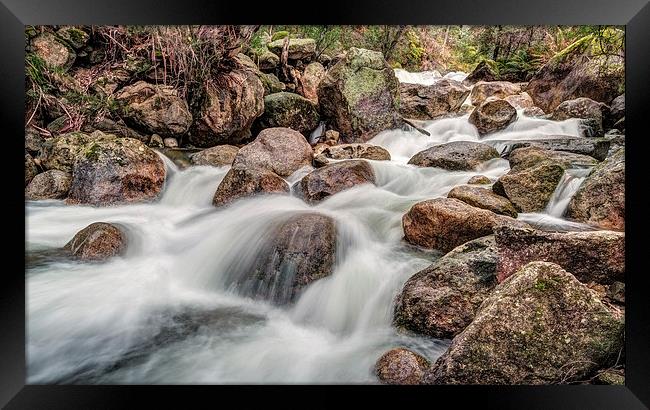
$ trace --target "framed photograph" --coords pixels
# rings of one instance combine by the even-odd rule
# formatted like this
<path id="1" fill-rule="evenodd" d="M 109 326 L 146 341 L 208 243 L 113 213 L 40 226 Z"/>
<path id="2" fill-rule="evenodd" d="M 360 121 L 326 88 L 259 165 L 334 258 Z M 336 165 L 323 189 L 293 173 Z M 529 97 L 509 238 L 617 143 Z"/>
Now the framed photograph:
<path id="1" fill-rule="evenodd" d="M 94 5 L 61 0 L 58 4 L 4 0 L 0 4 L 2 120 L 12 162 L 24 151 L 24 185 L 13 177 L 15 237 L 24 237 L 24 251 L 6 252 L 17 264 L 6 272 L 3 303 L 3 366 L 1 402 L 7 408 L 120 408 L 152 403 L 188 407 L 188 399 L 256 407 L 275 402 L 292 407 L 330 407 L 341 403 L 339 392 L 365 393 L 384 405 L 439 401 L 493 408 L 648 408 L 650 402 L 649 324 L 643 258 L 643 113 L 648 102 L 650 6 L 645 1 L 547 2 L 522 5 L 506 0 L 429 3 L 282 4 L 265 5 L 188 2 L 119 1 Z M 289 405 L 287 397 L 311 398 Z"/>

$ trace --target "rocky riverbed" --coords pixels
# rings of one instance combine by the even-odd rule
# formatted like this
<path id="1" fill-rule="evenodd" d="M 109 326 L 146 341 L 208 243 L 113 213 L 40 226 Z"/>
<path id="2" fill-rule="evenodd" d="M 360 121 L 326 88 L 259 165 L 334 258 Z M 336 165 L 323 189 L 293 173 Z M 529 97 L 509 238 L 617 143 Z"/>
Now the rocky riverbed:
<path id="1" fill-rule="evenodd" d="M 529 83 L 514 83 L 486 78 L 480 66 L 474 73 L 412 73 L 391 68 L 380 52 L 356 48 L 329 60 L 316 57 L 313 39 L 269 41 L 266 57 L 237 54 L 227 80 L 208 90 L 206 103 L 197 110 L 172 87 L 111 68 L 100 84 L 91 82 L 88 91 L 112 83 L 111 93 L 123 108 L 124 123 L 72 131 L 29 125 L 25 137 L 26 258 L 28 383 L 234 383 L 545 384 L 620 381 L 624 366 L 625 181 L 624 98 L 607 89 L 607 79 L 597 79 L 582 48 L 572 57 L 576 68 L 559 82 L 557 69 L 566 72 L 567 62 L 543 67 Z M 83 50 L 58 33 L 32 37 L 33 52 L 58 69 L 73 87 L 87 68 L 79 63 Z"/>

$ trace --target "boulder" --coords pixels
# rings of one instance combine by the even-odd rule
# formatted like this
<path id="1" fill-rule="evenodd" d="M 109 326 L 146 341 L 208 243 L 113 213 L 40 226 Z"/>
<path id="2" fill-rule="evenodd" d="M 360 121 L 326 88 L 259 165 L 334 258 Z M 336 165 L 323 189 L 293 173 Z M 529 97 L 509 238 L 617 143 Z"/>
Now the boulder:
<path id="1" fill-rule="evenodd" d="M 157 134 L 152 134 L 148 144 L 150 147 L 163 148 L 164 146 L 164 141 L 162 137 Z"/>
<path id="2" fill-rule="evenodd" d="M 498 99 L 504 99 L 509 96 L 513 96 L 522 92 L 521 87 L 517 84 L 505 81 L 480 81 L 475 84 L 471 90 L 471 98 L 472 104 L 478 107 L 490 97 L 495 97 Z"/>
<path id="3" fill-rule="evenodd" d="M 251 168 L 244 166 L 232 166 L 219 185 L 213 197 L 213 205 L 218 207 L 229 204 L 236 200 L 245 197 L 249 197 L 258 194 L 282 194 L 290 192 L 290 188 L 286 181 L 272 171 L 261 168 Z"/>
<path id="4" fill-rule="evenodd" d="M 70 188 L 71 178 L 69 174 L 58 170 L 50 170 L 39 174 L 34 177 L 25 190 L 25 199 L 30 200 L 57 199 L 65 198 Z"/>
<path id="5" fill-rule="evenodd" d="M 255 71 L 243 68 L 233 70 L 220 76 L 218 83 L 206 87 L 206 100 L 196 116 L 189 134 L 189 141 L 196 146 L 206 148 L 221 144 L 236 144 L 250 138 L 250 129 L 253 123 L 264 111 L 264 87 Z"/>
<path id="6" fill-rule="evenodd" d="M 82 132 L 91 133 L 97 130 L 110 134 L 118 135 L 122 137 L 134 138 L 144 143 L 149 143 L 151 138 L 129 127 L 120 120 L 116 121 L 106 118 L 97 118 L 90 123 L 85 125 L 82 129 Z"/>
<path id="7" fill-rule="evenodd" d="M 295 93 L 284 92 L 280 92 L 264 96 L 264 113 L 258 120 L 255 126 L 256 129 L 263 130 L 267 128 L 280 127 L 290 128 L 301 133 L 306 137 L 318 126 L 320 119 L 316 106 L 309 100 Z"/>
<path id="8" fill-rule="evenodd" d="M 469 118 L 469 122 L 477 128 L 479 135 L 484 135 L 498 131 L 503 129 L 516 120 L 517 116 L 516 110 L 511 104 L 504 100 L 493 99 L 495 100 L 488 100 L 473 110 Z"/>
<path id="9" fill-rule="evenodd" d="M 624 230 L 625 222 L 625 149 L 621 149 L 596 167 L 582 184 L 569 203 L 566 213 L 567 217 L 606 229 L 619 230 Z"/>
<path id="10" fill-rule="evenodd" d="M 51 138 L 46 140 L 42 147 L 40 156 L 43 167 L 48 170 L 55 169 L 66 172 L 71 173 L 74 164 L 79 154 L 85 145 L 95 140 L 98 135 L 105 135 L 100 132 L 96 134 L 88 134 L 81 132 L 74 132 Z"/>
<path id="11" fill-rule="evenodd" d="M 407 163 L 421 167 L 436 167 L 452 171 L 463 170 L 472 170 L 485 161 L 499 157 L 499 153 L 491 145 L 468 141 L 455 141 L 434 146 L 424 150 L 416 154 Z"/>
<path id="12" fill-rule="evenodd" d="M 586 97 L 599 102 L 608 103 L 619 94 L 624 84 L 625 74 L 623 58 L 615 56 L 598 55 L 592 52 L 593 46 L 598 41 L 592 36 L 586 36 L 559 53 L 542 66 L 531 79 L 526 87 L 525 91 L 529 93 L 536 105 L 546 112 L 553 112 L 558 105 L 565 101 L 581 97 Z"/>
<path id="13" fill-rule="evenodd" d="M 265 71 L 275 70 L 280 63 L 280 58 L 275 54 L 267 49 L 264 49 L 257 57 L 257 63 L 260 70 Z"/>
<path id="14" fill-rule="evenodd" d="M 190 160 L 193 165 L 200 165 L 220 167 L 232 165 L 233 162 L 239 150 L 238 147 L 230 145 L 220 145 L 206 149 L 191 155 Z"/>
<path id="15" fill-rule="evenodd" d="M 495 227 L 502 224 L 509 224 L 517 226 L 529 226 L 525 224 L 507 216 L 498 215 L 490 211 L 472 206 L 455 198 L 437 198 L 416 203 L 402 218 L 402 224 L 406 241 L 420 247 L 439 250 L 443 252 L 447 252 L 468 241 L 492 234 Z"/>
<path id="16" fill-rule="evenodd" d="M 521 93 L 513 95 L 509 95 L 503 98 L 506 101 L 511 104 L 514 108 L 519 109 L 525 109 L 529 110 L 523 114 L 530 116 L 531 113 L 538 115 L 544 115 L 544 112 L 539 109 L 538 107 L 534 107 L 534 103 L 532 99 L 529 94 L 525 92 L 521 92 Z M 537 108 L 539 111 L 533 109 Z"/>
<path id="17" fill-rule="evenodd" d="M 337 160 L 352 159 L 386 160 L 389 161 L 391 158 L 390 153 L 382 147 L 364 143 L 358 143 L 354 144 L 343 144 L 331 146 L 326 146 L 321 153 L 325 158 Z"/>
<path id="18" fill-rule="evenodd" d="M 168 148 L 178 148 L 178 141 L 174 138 L 168 137 L 163 140 L 163 145 Z"/>
<path id="19" fill-rule="evenodd" d="M 623 232 L 603 231 L 571 232 L 559 233 L 539 231 L 533 229 L 503 226 L 495 229 L 495 234 L 498 253 L 498 268 L 497 277 L 499 282 L 503 281 L 529 262 L 536 261 L 542 261 L 555 263 L 573 274 L 577 279 L 586 284 L 592 281 L 601 284 L 611 284 L 617 281 L 624 281 L 625 267 L 625 236 Z"/>
<path id="20" fill-rule="evenodd" d="M 544 149 L 536 146 L 516 148 L 510 152 L 508 158 L 510 165 L 511 171 L 518 171 L 529 168 L 546 161 L 550 161 L 559 164 L 565 168 L 585 168 L 592 167 L 598 164 L 597 160 L 591 156 L 578 154 L 562 151 L 556 151 Z"/>
<path id="21" fill-rule="evenodd" d="M 610 105 L 610 109 L 605 118 L 604 124 L 607 129 L 611 129 L 617 122 L 624 119 L 625 115 L 625 94 L 621 94 L 613 100 Z"/>
<path id="22" fill-rule="evenodd" d="M 382 355 L 377 361 L 375 365 L 375 373 L 380 382 L 384 384 L 399 385 L 416 385 L 420 383 L 425 371 L 429 367 L 430 363 L 425 358 L 418 354 L 404 348 L 394 348 Z"/>
<path id="23" fill-rule="evenodd" d="M 316 105 L 318 105 L 318 97 L 317 92 L 319 84 L 325 76 L 326 72 L 325 68 L 318 62 L 312 62 L 306 66 L 304 71 L 299 80 L 298 92 L 306 98 Z"/>
<path id="24" fill-rule="evenodd" d="M 624 318 L 621 312 L 602 303 L 595 292 L 588 288 L 559 266 L 548 262 L 532 262 L 497 286 L 489 297 L 484 300 L 471 324 L 453 340 L 449 348 L 426 373 L 423 380 L 427 384 L 565 384 L 587 378 L 601 368 L 613 364 L 623 347 Z"/>
<path id="25" fill-rule="evenodd" d="M 604 135 L 603 122 L 603 112 L 608 113 L 609 109 L 605 104 L 597 102 L 588 98 L 581 97 L 576 99 L 565 101 L 558 105 L 552 115 L 551 119 L 559 121 L 574 118 L 578 118 L 582 120 L 580 125 L 583 135 L 590 137 L 601 137 Z"/>
<path id="26" fill-rule="evenodd" d="M 50 67 L 62 69 L 63 71 L 67 71 L 73 65 L 76 58 L 75 52 L 56 36 L 53 34 L 48 32 L 44 32 L 31 40 L 31 45 L 32 51 Z"/>
<path id="27" fill-rule="evenodd" d="M 466 77 L 463 83 L 468 86 L 472 85 L 480 81 L 493 82 L 498 80 L 499 76 L 497 72 L 486 60 L 481 60 L 483 61 L 479 62 L 472 72 Z"/>
<path id="28" fill-rule="evenodd" d="M 492 180 L 486 176 L 482 175 L 475 175 L 470 178 L 467 182 L 467 184 L 480 185 L 487 185 L 492 184 Z"/>
<path id="29" fill-rule="evenodd" d="M 288 60 L 310 60 L 314 57 L 316 48 L 316 43 L 314 39 L 307 38 L 303 39 L 293 38 L 289 39 L 288 50 Z M 268 50 L 280 57 L 282 52 L 285 39 L 278 39 L 267 44 Z"/>
<path id="30" fill-rule="evenodd" d="M 93 261 L 99 261 L 123 254 L 126 250 L 128 241 L 126 233 L 119 227 L 112 224 L 101 222 L 97 222 L 91 224 L 80 231 L 64 246 L 65 250 L 70 252 L 74 256 L 82 260 Z"/>
<path id="31" fill-rule="evenodd" d="M 392 69 L 384 59 L 382 53 L 353 47 L 332 67 L 320 83 L 318 89 L 318 97 L 323 116 L 327 117 L 334 128 L 341 132 L 343 141 L 347 143 L 367 141 L 383 130 L 397 128 L 401 122 L 399 112 L 399 83 Z"/>
<path id="32" fill-rule="evenodd" d="M 447 79 L 443 79 L 431 85 L 400 83 L 400 113 L 406 118 L 422 120 L 429 120 L 442 117 L 450 114 L 457 113 L 463 103 L 470 92 L 469 88 L 456 81 Z"/>
<path id="33" fill-rule="evenodd" d="M 156 199 L 162 190 L 165 180 L 165 166 L 158 154 L 139 141 L 131 138 L 118 138 L 114 136 L 104 134 L 95 138 L 80 148 L 72 169 L 72 179 L 68 196 L 66 202 L 73 204 L 112 205 L 110 204 L 149 201 Z"/>
<path id="34" fill-rule="evenodd" d="M 270 74 L 260 73 L 259 78 L 261 81 L 264 88 L 264 95 L 265 97 L 271 94 L 282 92 L 286 89 L 286 85 L 279 80 L 274 74 Z"/>
<path id="35" fill-rule="evenodd" d="M 477 187 L 464 185 L 455 187 L 448 193 L 447 197 L 458 199 L 472 206 L 488 210 L 500 215 L 504 215 L 517 218 L 517 211 L 511 202 L 502 196 L 496 194 L 492 191 L 488 189 Z"/>
<path id="36" fill-rule="evenodd" d="M 464 243 L 455 248 L 430 266 L 410 277 L 396 299 L 393 322 L 395 326 L 420 334 L 436 338 L 452 338 L 465 329 L 474 318 L 474 313 L 497 283 L 496 277 L 497 259 L 496 246 L 493 236 L 487 236 Z"/>
<path id="37" fill-rule="evenodd" d="M 28 185 L 38 173 L 38 169 L 31 155 L 25 150 L 25 186 L 27 187 Z"/>
<path id="38" fill-rule="evenodd" d="M 77 50 L 82 49 L 88 42 L 90 35 L 85 31 L 78 27 L 72 26 L 63 26 L 57 30 L 56 34 L 59 38 L 64 40 L 66 42 L 72 47 Z"/>
<path id="39" fill-rule="evenodd" d="M 591 138 L 564 136 L 549 136 L 548 138 L 531 140 L 519 140 L 508 143 L 504 154 L 507 155 L 514 150 L 524 147 L 534 146 L 553 151 L 561 151 L 590 156 L 600 161 L 604 160 L 607 156 L 611 143 L 610 141 L 604 138 Z"/>
<path id="40" fill-rule="evenodd" d="M 250 274 L 240 280 L 239 286 L 243 293 L 259 298 L 269 300 L 275 304 L 281 305 L 294 302 L 306 287 L 317 280 L 331 275 L 336 261 L 337 230 L 335 221 L 330 217 L 317 213 L 309 212 L 293 216 L 273 230 L 269 236 L 271 240 L 260 250 Z"/>
<path id="41" fill-rule="evenodd" d="M 525 116 L 535 118 L 546 118 L 550 115 L 548 115 L 540 108 L 536 106 L 531 106 L 533 107 L 528 107 L 523 109 L 522 114 Z M 510 102 L 512 105 L 512 101 L 507 101 Z M 515 106 L 514 103 L 513 106 Z"/>
<path id="42" fill-rule="evenodd" d="M 34 156 L 38 156 L 45 142 L 45 138 L 33 127 L 30 126 L 25 129 L 25 149 L 29 154 Z"/>
<path id="43" fill-rule="evenodd" d="M 306 175 L 296 184 L 294 189 L 297 196 L 310 203 L 315 203 L 344 190 L 348 189 L 360 184 L 369 183 L 375 184 L 375 175 L 371 165 L 367 161 L 361 160 L 349 160 L 330 164 L 315 170 Z"/>
<path id="44" fill-rule="evenodd" d="M 267 128 L 260 132 L 254 141 L 241 148 L 234 159 L 233 166 L 252 168 L 259 168 L 273 172 L 282 177 L 287 177 L 303 166 L 310 165 L 312 160 L 312 149 L 303 135 L 298 132 L 288 128 L 276 127 L 278 128 Z"/>
<path id="45" fill-rule="evenodd" d="M 538 212 L 545 209 L 557 186 L 561 180 L 564 173 L 564 167 L 557 163 L 550 161 L 544 161 L 532 167 L 516 171 L 512 170 L 498 179 L 493 186 L 493 191 L 498 194 L 506 197 L 513 203 L 518 212 Z"/>
<path id="46" fill-rule="evenodd" d="M 155 133 L 165 136 L 174 136 L 186 133 L 192 123 L 192 117 L 186 101 L 177 95 L 177 91 L 173 87 L 150 84 L 143 81 L 139 81 L 132 85 L 125 87 L 116 95 L 116 99 L 125 105 L 124 116 L 125 120 L 149 133 Z"/>

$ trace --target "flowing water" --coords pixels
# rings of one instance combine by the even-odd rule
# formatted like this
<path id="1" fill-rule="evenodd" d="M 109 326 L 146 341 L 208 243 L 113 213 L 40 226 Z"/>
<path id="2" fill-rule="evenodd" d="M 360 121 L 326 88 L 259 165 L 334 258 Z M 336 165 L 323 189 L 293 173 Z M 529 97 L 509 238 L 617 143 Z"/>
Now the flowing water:
<path id="1" fill-rule="evenodd" d="M 456 172 L 406 165 L 409 158 L 418 151 L 440 143 L 462 140 L 481 141 L 500 147 L 509 140 L 539 138 L 560 134 L 578 136 L 578 123 L 572 120 L 557 122 L 521 117 L 505 130 L 481 139 L 465 116 L 427 122 L 428 137 L 416 131 L 387 130 L 369 142 L 384 147 L 391 153 L 392 161 L 371 161 L 377 177 L 376 186 L 367 184 L 343 191 L 312 207 L 292 196 L 260 196 L 241 200 L 222 210 L 211 207 L 212 196 L 229 167 L 192 167 L 180 170 L 168 159 L 166 185 L 157 203 L 109 207 L 70 206 L 56 200 L 26 203 L 27 315 L 28 383 L 374 383 L 373 366 L 379 356 L 392 347 L 405 346 L 435 361 L 450 342 L 397 333 L 391 325 L 394 298 L 411 275 L 432 263 L 440 254 L 418 250 L 403 243 L 401 216 L 416 202 L 446 195 L 450 189 L 479 174 L 495 179 L 509 171 L 508 161 L 501 159 L 490 160 L 473 172 Z M 332 217 L 337 223 L 337 261 L 333 274 L 308 286 L 293 306 L 276 306 L 239 295 L 232 279 L 248 274 L 246 266 L 270 238 L 270 232 L 293 214 L 316 211 Z M 56 251 L 88 224 L 99 221 L 121 224 L 128 231 L 128 253 L 103 263 L 82 263 L 69 260 Z M 573 174 L 557 191 L 546 213 L 522 215 L 522 219 L 566 229 L 581 229 L 585 226 L 562 219 L 561 210 L 584 174 Z M 287 179 L 292 183 L 311 170 L 308 166 Z"/>

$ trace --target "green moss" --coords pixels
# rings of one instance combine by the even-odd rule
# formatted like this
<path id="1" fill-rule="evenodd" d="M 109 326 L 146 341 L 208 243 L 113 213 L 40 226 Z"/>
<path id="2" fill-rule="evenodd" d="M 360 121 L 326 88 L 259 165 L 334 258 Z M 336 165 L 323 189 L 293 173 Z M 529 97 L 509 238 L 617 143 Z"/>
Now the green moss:
<path id="1" fill-rule="evenodd" d="M 83 153 L 84 157 L 90 161 L 94 161 L 93 162 L 98 160 L 101 153 L 101 147 L 96 143 L 91 143 L 84 151 Z"/>
<path id="2" fill-rule="evenodd" d="M 283 39 L 289 35 L 289 32 L 287 31 L 278 31 L 273 34 L 271 38 L 271 41 L 275 41 L 278 40 Z"/>

